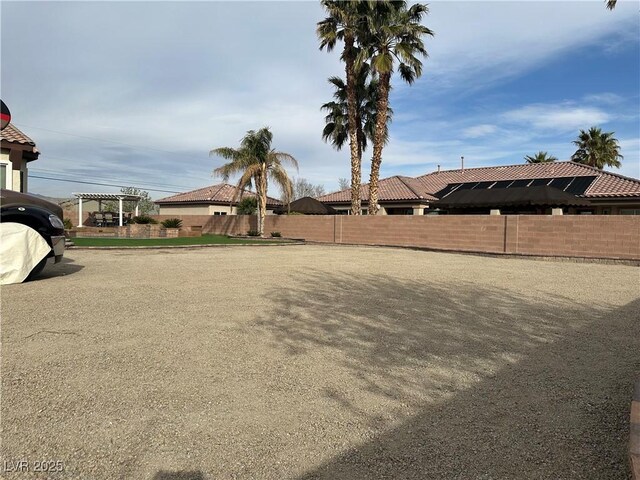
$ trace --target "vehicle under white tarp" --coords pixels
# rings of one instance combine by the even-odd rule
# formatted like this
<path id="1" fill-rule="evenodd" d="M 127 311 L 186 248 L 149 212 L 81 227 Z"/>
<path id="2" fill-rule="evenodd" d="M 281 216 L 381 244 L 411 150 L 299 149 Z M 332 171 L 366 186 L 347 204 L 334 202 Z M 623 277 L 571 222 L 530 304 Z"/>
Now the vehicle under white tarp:
<path id="1" fill-rule="evenodd" d="M 48 255 L 51 249 L 43 237 L 35 230 L 23 224 L 11 222 L 6 222 L 0 223 L 0 285 L 19 283 L 23 282 L 28 276 L 36 265 Z"/>

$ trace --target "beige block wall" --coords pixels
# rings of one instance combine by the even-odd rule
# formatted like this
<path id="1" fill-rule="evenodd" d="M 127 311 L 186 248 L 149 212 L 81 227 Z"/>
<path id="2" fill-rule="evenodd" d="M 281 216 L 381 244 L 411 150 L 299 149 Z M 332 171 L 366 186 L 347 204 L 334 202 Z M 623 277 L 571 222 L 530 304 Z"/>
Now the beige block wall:
<path id="1" fill-rule="evenodd" d="M 479 215 L 409 216 L 322 216 L 270 216 L 265 219 L 265 235 L 277 230 L 283 237 L 304 239 L 310 241 L 344 244 L 404 246 L 456 251 L 551 256 L 640 260 L 640 216 L 577 216 L 509 215 L 501 216 Z M 183 216 L 183 225 L 187 227 L 192 225 L 201 227 L 204 233 L 227 234 L 244 234 L 250 229 L 255 229 L 256 216 Z M 155 216 L 161 220 L 169 217 Z"/>

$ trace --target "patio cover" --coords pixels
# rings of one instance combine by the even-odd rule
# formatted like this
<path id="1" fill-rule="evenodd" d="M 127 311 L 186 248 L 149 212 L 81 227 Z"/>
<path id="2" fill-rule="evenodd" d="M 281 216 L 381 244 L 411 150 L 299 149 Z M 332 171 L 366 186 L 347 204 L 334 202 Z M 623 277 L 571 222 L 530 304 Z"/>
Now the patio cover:
<path id="1" fill-rule="evenodd" d="M 586 199 L 581 198 L 553 187 L 545 185 L 541 186 L 489 189 L 467 189 L 455 191 L 438 201 L 431 203 L 440 208 L 460 208 L 493 207 L 498 208 L 502 206 L 588 206 L 592 204 Z"/>
<path id="2" fill-rule="evenodd" d="M 78 210 L 79 218 L 78 227 L 82 227 L 82 219 L 83 215 L 82 208 L 82 202 L 84 199 L 89 200 L 96 200 L 100 201 L 105 200 L 118 200 L 119 204 L 119 226 L 123 226 L 123 201 L 132 201 L 136 202 L 135 211 L 135 215 L 138 216 L 138 208 L 141 195 L 126 194 L 120 193 L 112 194 L 114 193 L 73 193 L 73 195 L 79 199 L 78 206 Z"/>
<path id="3" fill-rule="evenodd" d="M 276 208 L 275 213 L 280 214 L 285 214 L 288 212 L 310 215 L 332 215 L 336 214 L 335 209 L 330 206 L 326 205 L 312 197 L 303 197 L 290 203 L 288 210 L 286 206 Z"/>

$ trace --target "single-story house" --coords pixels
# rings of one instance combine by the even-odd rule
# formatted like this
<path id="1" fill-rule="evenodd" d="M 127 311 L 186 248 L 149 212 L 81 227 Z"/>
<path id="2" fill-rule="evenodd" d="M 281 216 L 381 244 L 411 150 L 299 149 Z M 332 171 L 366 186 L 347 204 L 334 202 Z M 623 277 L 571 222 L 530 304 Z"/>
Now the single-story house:
<path id="1" fill-rule="evenodd" d="M 379 200 L 382 214 L 416 214 L 443 213 L 488 214 L 491 210 L 502 213 L 549 214 L 552 210 L 569 214 L 640 214 L 640 180 L 569 161 L 558 162 L 444 170 L 440 170 L 418 177 L 391 177 L 380 181 Z M 350 209 L 350 189 L 318 197 L 318 199 L 340 211 L 348 213 Z M 365 210 L 368 200 L 368 185 L 362 185 L 362 203 Z"/>
<path id="2" fill-rule="evenodd" d="M 311 197 L 303 197 L 292 201 L 289 205 L 285 204 L 275 209 L 274 213 L 279 215 L 292 213 L 292 214 L 315 215 L 335 215 L 336 211 L 332 207 L 321 202 Z"/>
<path id="3" fill-rule="evenodd" d="M 25 193 L 28 191 L 28 162 L 37 160 L 40 154 L 34 141 L 12 124 L 8 124 L 6 128 L 1 131 L 0 172 L 0 188 L 8 189 Z"/>
<path id="4" fill-rule="evenodd" d="M 236 201 L 232 201 L 236 198 L 237 187 L 232 185 L 223 183 L 206 187 L 191 191 L 160 199 L 154 202 L 160 207 L 159 215 L 232 215 L 236 214 L 236 207 L 241 198 L 251 197 L 255 197 L 256 193 L 243 189 L 242 196 L 238 195 Z M 272 214 L 275 209 L 283 204 L 281 201 L 267 196 L 267 214 Z"/>
<path id="5" fill-rule="evenodd" d="M 380 209 L 379 214 L 388 215 L 422 215 L 425 209 L 429 209 L 429 203 L 439 199 L 427 192 L 425 186 L 415 178 L 404 176 L 394 176 L 379 180 L 378 192 Z M 334 208 L 338 214 L 346 215 L 350 214 L 351 202 L 351 188 L 315 198 L 321 202 Z M 367 208 L 369 197 L 369 184 L 361 184 L 361 191 L 362 213 L 367 215 Z"/>

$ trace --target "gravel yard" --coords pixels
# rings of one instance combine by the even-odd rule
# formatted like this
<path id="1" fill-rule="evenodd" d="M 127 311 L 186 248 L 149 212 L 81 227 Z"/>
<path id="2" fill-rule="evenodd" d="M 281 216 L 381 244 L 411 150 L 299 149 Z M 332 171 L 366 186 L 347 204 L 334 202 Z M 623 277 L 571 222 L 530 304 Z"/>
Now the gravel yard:
<path id="1" fill-rule="evenodd" d="M 495 258 L 384 248 L 296 245 L 124 251 L 70 250 L 64 263 L 50 268 L 39 281 L 2 287 L 2 349 L 1 434 L 2 478 L 180 480 L 241 479 L 626 479 L 629 405 L 634 377 L 640 374 L 640 268 L 627 266 Z M 41 461 L 62 462 L 63 472 L 44 474 L 35 471 Z M 23 460 L 30 472 L 12 472 Z"/>

